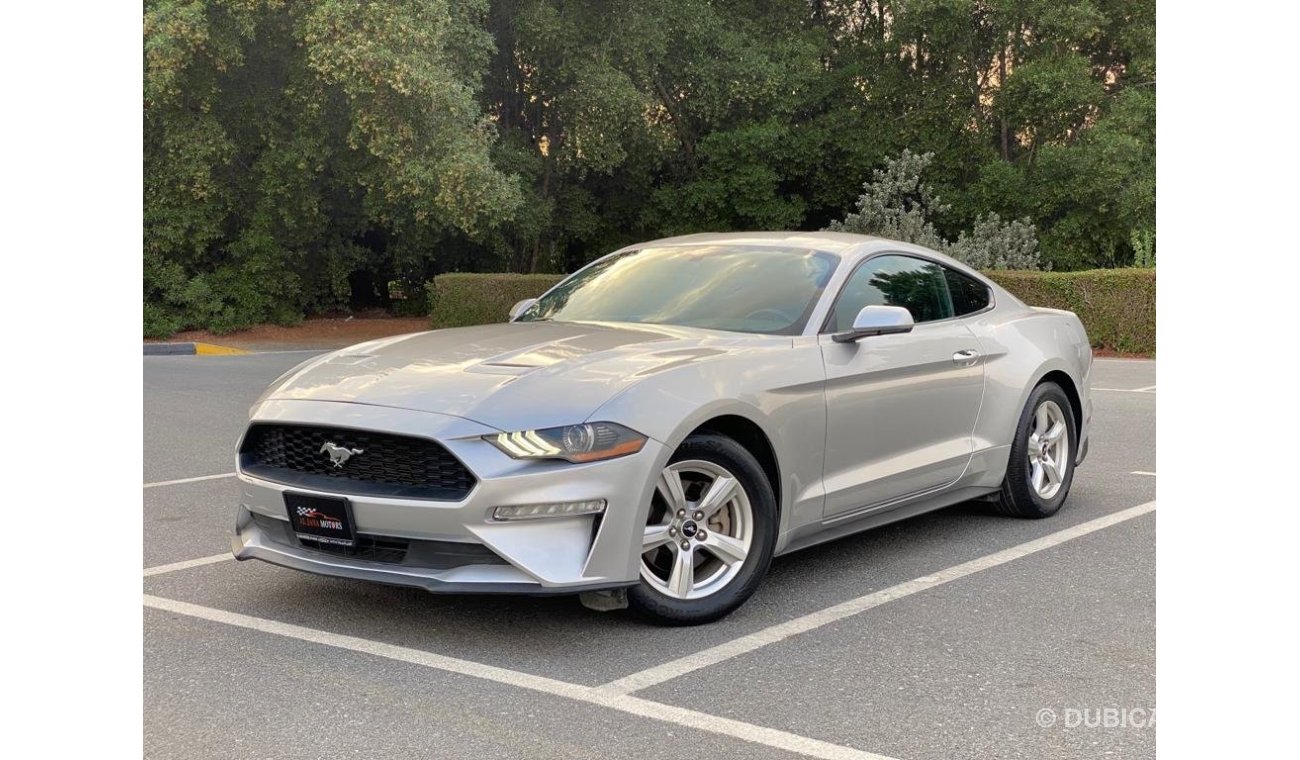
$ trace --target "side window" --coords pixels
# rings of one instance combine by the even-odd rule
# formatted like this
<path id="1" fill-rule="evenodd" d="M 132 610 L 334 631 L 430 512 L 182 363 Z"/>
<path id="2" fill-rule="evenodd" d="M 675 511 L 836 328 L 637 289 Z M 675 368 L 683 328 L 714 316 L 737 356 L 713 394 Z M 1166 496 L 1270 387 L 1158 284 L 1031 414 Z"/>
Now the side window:
<path id="1" fill-rule="evenodd" d="M 908 256 L 891 254 L 873 258 L 863 263 L 850 275 L 838 297 L 828 321 L 827 330 L 831 332 L 849 329 L 860 310 L 867 305 L 905 306 L 911 313 L 914 321 L 918 323 L 954 317 L 954 311 L 943 269 L 940 265 Z"/>
<path id="2" fill-rule="evenodd" d="M 961 316 L 977 312 L 987 307 L 990 302 L 990 293 L 988 287 L 974 278 L 945 267 L 944 273 L 951 296 L 956 315 Z"/>

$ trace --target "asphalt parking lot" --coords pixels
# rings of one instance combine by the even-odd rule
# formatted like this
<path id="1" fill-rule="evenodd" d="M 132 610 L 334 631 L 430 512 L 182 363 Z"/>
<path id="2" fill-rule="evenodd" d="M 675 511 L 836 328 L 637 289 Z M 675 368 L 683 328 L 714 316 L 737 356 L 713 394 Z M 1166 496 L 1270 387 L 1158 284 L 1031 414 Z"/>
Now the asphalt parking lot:
<path id="1" fill-rule="evenodd" d="M 1062 512 L 1046 521 L 1024 521 L 994 516 L 979 504 L 966 504 L 779 558 L 758 594 L 730 618 L 705 627 L 674 629 L 647 626 L 624 614 L 588 612 L 573 598 L 452 597 L 320 577 L 229 557 L 234 505 L 233 448 L 250 406 L 267 384 L 311 353 L 144 358 L 144 741 L 147 758 L 525 757 L 748 758 L 1129 758 L 1155 755 L 1155 362 L 1099 359 L 1093 375 L 1095 411 L 1091 450 Z"/>

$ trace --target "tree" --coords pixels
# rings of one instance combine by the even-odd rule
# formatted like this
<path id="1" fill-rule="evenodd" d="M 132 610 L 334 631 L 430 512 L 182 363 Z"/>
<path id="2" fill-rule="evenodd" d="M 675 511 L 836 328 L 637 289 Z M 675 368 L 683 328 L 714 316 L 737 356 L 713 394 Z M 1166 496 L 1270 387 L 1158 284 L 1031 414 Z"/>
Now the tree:
<path id="1" fill-rule="evenodd" d="M 477 103 L 477 82 L 492 45 L 481 24 L 486 4 L 424 0 L 361 3 L 331 0 L 307 4 L 273 0 L 151 0 L 145 10 L 145 289 L 147 332 L 166 333 L 186 325 L 228 330 L 262 321 L 291 321 L 307 310 L 385 302 L 390 278 L 419 283 L 428 276 L 440 237 L 478 236 L 509 218 L 522 200 L 517 182 L 490 161 L 494 132 Z"/>
<path id="2" fill-rule="evenodd" d="M 419 282 L 440 271 L 569 271 L 614 248 L 649 238 L 707 230 L 815 229 L 860 216 L 882 234 L 946 241 L 969 260 L 1070 269 L 1153 261 L 1155 225 L 1155 61 L 1153 0 L 636 0 L 147 0 L 145 11 L 145 314 L 153 333 L 194 325 L 225 330 L 262 320 L 292 321 L 305 313 L 386 305 L 390 280 L 420 294 Z M 925 185 L 932 198 L 860 208 L 863 179 L 905 151 L 911 162 L 926 154 Z"/>
<path id="3" fill-rule="evenodd" d="M 816 228 L 842 217 L 873 167 L 904 149 L 934 155 L 926 174 L 951 207 L 930 219 L 938 236 L 954 241 L 981 221 L 1028 218 L 1043 236 L 1042 257 L 1056 268 L 1115 265 L 1133 260 L 1132 231 L 1154 225 L 1154 19 L 1151 0 L 1088 0 L 1066 6 L 1041 0 L 872 0 L 796 0 L 760 2 L 494 0 L 490 29 L 499 46 L 484 95 L 529 189 L 528 214 L 483 261 L 509 260 L 516 269 L 566 271 L 609 249 L 644 238 L 706 230 Z"/>

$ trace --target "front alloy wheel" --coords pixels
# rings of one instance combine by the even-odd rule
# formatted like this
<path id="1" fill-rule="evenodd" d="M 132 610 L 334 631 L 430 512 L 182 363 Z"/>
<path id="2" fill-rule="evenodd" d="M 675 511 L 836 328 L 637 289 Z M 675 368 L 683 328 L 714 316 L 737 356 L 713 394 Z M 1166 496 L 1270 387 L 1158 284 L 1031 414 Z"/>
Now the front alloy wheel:
<path id="1" fill-rule="evenodd" d="M 752 544 L 753 514 L 749 498 L 734 474 L 717 464 L 702 460 L 689 460 L 668 465 L 660 475 L 642 545 L 641 578 L 662 594 L 681 600 L 702 598 L 725 587 L 741 570 Z"/>
<path id="2" fill-rule="evenodd" d="M 659 475 L 643 535 L 640 560 L 640 584 L 629 592 L 629 602 L 636 611 L 658 623 L 693 624 L 716 620 L 739 606 L 755 589 L 769 566 L 775 541 L 775 501 L 771 487 L 754 457 L 735 441 L 719 435 L 703 434 L 689 437 Z"/>

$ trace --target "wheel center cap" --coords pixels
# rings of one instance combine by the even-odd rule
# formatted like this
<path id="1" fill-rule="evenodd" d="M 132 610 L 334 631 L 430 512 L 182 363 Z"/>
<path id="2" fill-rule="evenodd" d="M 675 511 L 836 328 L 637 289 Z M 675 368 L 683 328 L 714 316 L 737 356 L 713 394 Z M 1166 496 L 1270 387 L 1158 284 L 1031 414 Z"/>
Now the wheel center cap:
<path id="1" fill-rule="evenodd" d="M 688 520 L 681 527 L 681 532 L 683 536 L 689 539 L 694 537 L 698 531 L 698 528 L 695 522 Z"/>

